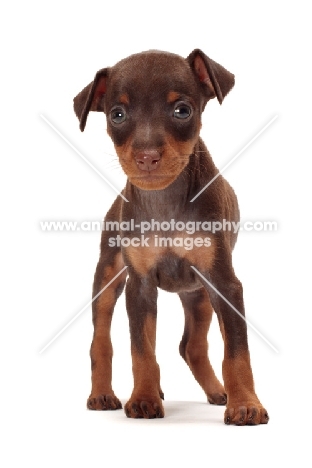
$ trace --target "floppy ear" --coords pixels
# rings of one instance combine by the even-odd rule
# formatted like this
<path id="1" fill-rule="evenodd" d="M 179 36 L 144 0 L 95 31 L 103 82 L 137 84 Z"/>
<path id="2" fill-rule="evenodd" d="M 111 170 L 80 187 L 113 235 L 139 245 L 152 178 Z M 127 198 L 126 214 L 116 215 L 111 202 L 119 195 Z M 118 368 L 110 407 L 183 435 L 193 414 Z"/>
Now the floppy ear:
<path id="1" fill-rule="evenodd" d="M 108 69 L 106 68 L 98 71 L 95 76 L 94 81 L 84 88 L 74 99 L 74 110 L 80 122 L 80 130 L 83 131 L 85 127 L 89 111 L 104 111 L 104 97 L 106 92 L 107 86 L 107 79 Z"/>
<path id="2" fill-rule="evenodd" d="M 200 83 L 203 92 L 207 100 L 216 97 L 221 105 L 224 98 L 232 88 L 234 86 L 235 80 L 234 75 L 228 71 L 222 66 L 208 57 L 200 49 L 196 49 L 186 58 Z"/>

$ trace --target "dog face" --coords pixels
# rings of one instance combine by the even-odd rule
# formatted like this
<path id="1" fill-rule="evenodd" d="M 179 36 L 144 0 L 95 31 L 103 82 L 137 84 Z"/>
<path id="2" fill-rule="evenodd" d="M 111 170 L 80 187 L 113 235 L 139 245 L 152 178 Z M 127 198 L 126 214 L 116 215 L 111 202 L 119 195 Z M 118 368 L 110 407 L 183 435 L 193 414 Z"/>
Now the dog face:
<path id="1" fill-rule="evenodd" d="M 114 144 L 121 166 L 132 184 L 143 190 L 162 190 L 172 183 L 187 165 L 200 132 L 201 122 L 201 114 L 208 100 L 217 96 L 220 103 L 234 84 L 234 76 L 218 64 L 207 57 L 199 50 L 194 50 L 186 60 L 175 54 L 156 51 L 150 51 L 133 55 L 119 62 L 113 67 L 100 70 L 96 75 L 94 81 L 87 86 L 74 100 L 75 111 L 80 121 L 80 129 L 84 129 L 89 110 L 104 111 L 107 118 L 107 130 Z"/>

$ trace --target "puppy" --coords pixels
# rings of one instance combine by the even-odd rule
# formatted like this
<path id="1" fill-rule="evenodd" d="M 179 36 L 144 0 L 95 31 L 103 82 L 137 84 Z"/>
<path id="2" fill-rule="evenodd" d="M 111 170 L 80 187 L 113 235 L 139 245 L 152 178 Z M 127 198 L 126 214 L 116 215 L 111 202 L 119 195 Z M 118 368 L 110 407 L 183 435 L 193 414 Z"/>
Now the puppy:
<path id="1" fill-rule="evenodd" d="M 185 327 L 179 350 L 211 404 L 226 405 L 224 420 L 226 424 L 246 425 L 266 424 L 269 418 L 255 392 L 248 347 L 246 322 L 235 310 L 244 316 L 244 309 L 242 285 L 235 275 L 232 264 L 232 252 L 237 236 L 230 230 L 206 234 L 205 222 L 240 222 L 236 197 L 232 189 L 216 168 L 208 151 L 200 137 L 201 115 L 208 101 L 216 97 L 220 104 L 234 85 L 234 75 L 197 48 L 186 59 L 171 53 L 152 51 L 136 54 L 122 60 L 114 66 L 97 72 L 93 81 L 74 98 L 74 109 L 79 119 L 81 132 L 85 127 L 89 111 L 105 112 L 107 119 L 107 130 L 114 144 L 121 165 L 128 178 L 122 196 L 118 196 L 105 218 L 105 224 L 111 227 L 102 234 L 100 258 L 96 269 L 93 291 L 93 313 L 94 333 L 91 349 L 92 377 L 92 391 L 87 403 L 89 410 L 114 410 L 122 407 L 112 388 L 112 347 L 110 329 L 114 306 L 126 283 L 126 303 L 130 329 L 134 384 L 133 392 L 125 407 L 126 416 L 133 418 L 160 418 L 164 416 L 163 393 L 160 384 L 160 372 L 155 355 L 157 303 L 157 289 L 161 288 L 179 295 L 185 314 Z M 216 312 L 224 342 L 223 376 L 224 386 L 217 379 L 208 358 L 207 335 L 213 311 Z M 191 234 L 180 229 L 189 222 L 197 231 Z M 151 226 L 148 236 L 142 235 L 142 227 Z"/>

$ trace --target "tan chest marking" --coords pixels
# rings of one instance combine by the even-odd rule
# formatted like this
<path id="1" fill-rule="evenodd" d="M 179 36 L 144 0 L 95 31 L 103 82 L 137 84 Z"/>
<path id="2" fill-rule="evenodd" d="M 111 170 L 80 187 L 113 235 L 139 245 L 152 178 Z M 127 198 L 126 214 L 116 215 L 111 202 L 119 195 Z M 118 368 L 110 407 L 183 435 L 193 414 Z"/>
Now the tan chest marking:
<path id="1" fill-rule="evenodd" d="M 212 267 L 215 255 L 216 243 L 213 237 L 198 233 L 191 235 L 178 233 L 173 235 L 160 234 L 148 236 L 148 245 L 135 247 L 130 245 L 129 247 L 125 248 L 126 254 L 131 264 L 140 275 L 146 275 L 150 269 L 156 266 L 159 261 L 169 254 L 174 254 L 178 257 L 186 260 L 200 270 L 204 271 Z"/>

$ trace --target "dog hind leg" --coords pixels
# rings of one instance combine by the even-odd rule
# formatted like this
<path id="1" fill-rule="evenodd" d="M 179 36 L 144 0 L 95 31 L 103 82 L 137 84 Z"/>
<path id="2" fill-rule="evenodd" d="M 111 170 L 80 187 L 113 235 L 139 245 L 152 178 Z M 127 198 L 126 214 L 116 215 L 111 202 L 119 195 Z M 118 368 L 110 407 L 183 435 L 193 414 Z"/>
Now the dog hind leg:
<path id="1" fill-rule="evenodd" d="M 195 378 L 203 389 L 210 404 L 225 405 L 228 400 L 223 387 L 217 378 L 211 365 L 208 356 L 208 347 L 207 336 L 212 317 L 213 311 L 207 291 L 203 288 L 192 292 L 184 292 L 179 294 L 185 313 L 185 327 L 184 332 L 179 349 L 181 355 L 189 366 Z"/>

